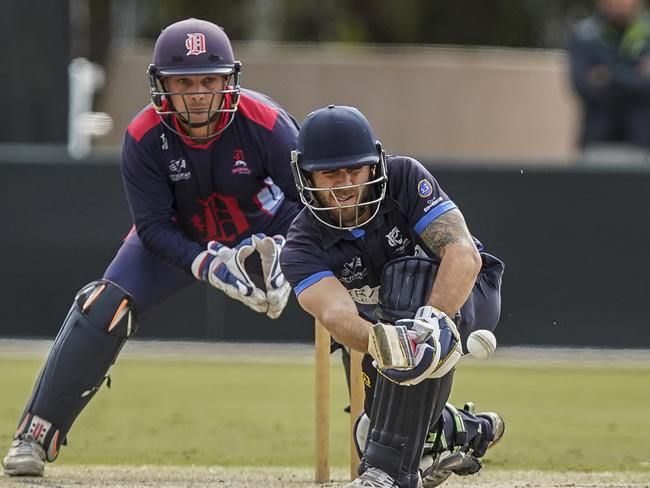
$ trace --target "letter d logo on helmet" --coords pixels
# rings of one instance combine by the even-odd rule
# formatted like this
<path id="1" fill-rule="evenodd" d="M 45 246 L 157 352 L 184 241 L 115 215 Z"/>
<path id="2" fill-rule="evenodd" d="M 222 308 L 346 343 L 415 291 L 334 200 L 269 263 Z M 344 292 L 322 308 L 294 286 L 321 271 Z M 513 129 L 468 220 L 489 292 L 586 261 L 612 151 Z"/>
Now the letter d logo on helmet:
<path id="1" fill-rule="evenodd" d="M 330 105 L 314 111 L 307 116 L 301 125 L 296 150 L 292 152 L 292 169 L 296 185 L 302 201 L 319 222 L 330 227 L 343 230 L 356 229 L 366 224 L 376 216 L 386 191 L 387 177 L 385 154 L 380 143 L 376 138 L 370 124 L 364 115 L 355 107 Z M 314 185 L 312 175 L 313 171 L 331 171 L 360 168 L 369 165 L 369 178 L 365 181 L 350 185 L 331 187 L 318 187 Z M 355 202 L 341 201 L 337 193 L 357 194 Z M 353 215 L 354 219 L 347 219 L 344 223 L 343 212 Z"/>
<path id="2" fill-rule="evenodd" d="M 187 35 L 188 37 L 185 42 L 185 45 L 188 50 L 187 55 L 198 55 L 206 52 L 206 44 L 205 35 L 202 33 L 192 33 Z"/>

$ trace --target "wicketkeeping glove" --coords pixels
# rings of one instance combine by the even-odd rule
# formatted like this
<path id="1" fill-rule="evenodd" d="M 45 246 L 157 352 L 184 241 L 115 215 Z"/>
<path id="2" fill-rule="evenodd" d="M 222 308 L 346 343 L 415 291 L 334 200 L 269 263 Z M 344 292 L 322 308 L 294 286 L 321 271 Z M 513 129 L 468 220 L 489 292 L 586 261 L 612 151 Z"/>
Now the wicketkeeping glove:
<path id="1" fill-rule="evenodd" d="M 268 303 L 268 309 L 267 314 L 270 318 L 274 319 L 280 316 L 288 301 L 291 290 L 290 284 L 285 278 L 280 268 L 280 252 L 286 241 L 284 237 L 280 235 L 276 235 L 272 237 L 261 234 L 256 234 L 251 237 L 253 243 L 260 254 L 266 291 L 266 296 Z"/>
<path id="2" fill-rule="evenodd" d="M 244 267 L 245 259 L 255 251 L 255 245 L 250 238 L 246 238 L 236 248 L 230 248 L 215 241 L 210 241 L 207 246 L 207 250 L 197 256 L 192 265 L 192 272 L 196 278 L 208 282 L 216 288 L 223 291 L 230 297 L 240 301 L 257 312 L 264 313 L 268 311 L 268 301 L 264 292 L 255 286 Z"/>

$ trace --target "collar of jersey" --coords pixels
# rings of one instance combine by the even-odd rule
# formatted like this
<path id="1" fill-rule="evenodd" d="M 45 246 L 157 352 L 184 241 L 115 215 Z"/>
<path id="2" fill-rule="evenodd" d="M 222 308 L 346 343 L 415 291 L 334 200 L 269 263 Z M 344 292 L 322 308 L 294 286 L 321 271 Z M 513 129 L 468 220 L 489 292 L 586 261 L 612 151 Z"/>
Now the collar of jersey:
<path id="1" fill-rule="evenodd" d="M 186 145 L 195 149 L 206 149 L 210 147 L 213 143 L 220 139 L 222 134 L 216 136 L 204 143 L 199 143 L 187 136 L 184 130 L 178 121 L 176 117 L 172 117 L 172 122 L 178 133 L 181 139 Z"/>

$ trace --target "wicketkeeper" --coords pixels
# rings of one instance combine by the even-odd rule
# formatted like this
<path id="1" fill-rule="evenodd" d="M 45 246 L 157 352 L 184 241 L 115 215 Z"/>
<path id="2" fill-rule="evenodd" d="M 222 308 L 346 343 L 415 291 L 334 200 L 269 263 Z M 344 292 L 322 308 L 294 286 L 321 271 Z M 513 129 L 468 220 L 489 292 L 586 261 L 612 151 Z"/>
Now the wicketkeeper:
<path id="1" fill-rule="evenodd" d="M 123 179 L 134 226 L 101 279 L 88 284 L 79 291 L 53 345 L 15 432 L 13 443 L 2 463 L 6 474 L 42 476 L 45 462 L 54 461 L 75 419 L 103 383 L 126 340 L 136 332 L 138 322 L 164 301 L 195 282 L 201 280 L 272 319 L 280 315 L 291 291 L 279 268 L 279 254 L 288 226 L 301 207 L 288 161 L 295 146 L 299 128 L 291 116 L 267 96 L 240 87 L 241 62 L 235 60 L 229 39 L 220 26 L 202 20 L 190 19 L 171 24 L 158 36 L 148 74 L 152 102 L 132 120 L 125 134 L 122 165 Z M 255 253 L 260 259 L 247 261 Z M 259 287 L 251 277 L 257 275 Z"/>
<path id="2" fill-rule="evenodd" d="M 475 413 L 472 402 L 460 410 L 447 403 L 452 384 L 454 367 L 465 351 L 465 340 L 474 329 L 495 329 L 500 313 L 500 292 L 503 262 L 484 252 L 481 244 L 471 236 L 461 212 L 420 162 L 404 156 L 387 156 L 365 117 L 356 108 L 330 105 L 310 113 L 302 123 L 297 149 L 292 156 L 292 169 L 301 200 L 306 206 L 291 225 L 281 256 L 281 267 L 294 288 L 302 307 L 320 321 L 341 345 L 366 353 L 363 364 L 366 382 L 365 411 L 356 422 L 356 438 L 361 457 L 359 476 L 348 487 L 409 488 L 438 486 L 453 473 L 463 475 L 477 472 L 487 448 L 499 441 L 504 431 L 504 421 L 494 412 Z"/>

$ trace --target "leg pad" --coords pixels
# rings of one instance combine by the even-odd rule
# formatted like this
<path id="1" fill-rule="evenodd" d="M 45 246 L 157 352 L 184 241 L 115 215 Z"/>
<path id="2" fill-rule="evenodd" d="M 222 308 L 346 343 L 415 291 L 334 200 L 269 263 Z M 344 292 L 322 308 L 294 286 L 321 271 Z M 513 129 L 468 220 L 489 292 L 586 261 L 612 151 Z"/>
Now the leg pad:
<path id="1" fill-rule="evenodd" d="M 107 377 L 108 369 L 114 362 L 127 338 L 136 333 L 137 323 L 131 298 L 127 292 L 110 282 L 103 280 L 87 284 L 76 296 L 74 302 L 51 349 L 45 364 L 39 376 L 16 433 L 16 438 L 25 433 L 31 433 L 46 450 L 48 461 L 54 460 L 58 454 L 58 450 L 73 422 Z"/>

